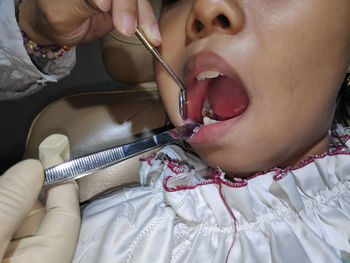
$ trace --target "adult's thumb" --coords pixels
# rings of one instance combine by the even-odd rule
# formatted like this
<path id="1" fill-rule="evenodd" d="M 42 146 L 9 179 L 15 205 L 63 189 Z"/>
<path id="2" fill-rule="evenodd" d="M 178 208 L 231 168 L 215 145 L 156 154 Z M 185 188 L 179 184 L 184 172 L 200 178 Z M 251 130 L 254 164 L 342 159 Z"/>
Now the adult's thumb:
<path id="1" fill-rule="evenodd" d="M 80 14 L 81 18 L 85 19 L 102 12 L 106 12 L 110 11 L 112 3 L 112 0 L 72 0 L 74 7 L 75 10 Z"/>
<path id="2" fill-rule="evenodd" d="M 24 220 L 26 216 L 30 211 L 38 197 L 39 194 L 42 187 L 44 174 L 42 164 L 36 160 L 25 160 L 13 166 L 0 177 L 0 253 L 0 257 L 1 259 L 14 233 Z"/>

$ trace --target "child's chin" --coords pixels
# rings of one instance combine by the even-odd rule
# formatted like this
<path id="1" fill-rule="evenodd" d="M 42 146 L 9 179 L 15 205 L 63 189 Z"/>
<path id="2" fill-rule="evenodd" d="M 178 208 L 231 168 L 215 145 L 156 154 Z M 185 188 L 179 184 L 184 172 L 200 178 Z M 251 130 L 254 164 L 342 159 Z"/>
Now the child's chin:
<path id="1" fill-rule="evenodd" d="M 249 145 L 245 145 L 244 149 L 240 148 L 242 145 L 236 145 L 232 146 L 227 143 L 225 144 L 218 145 L 202 144 L 192 145 L 194 150 L 205 163 L 210 167 L 214 169 L 219 169 L 225 173 L 225 177 L 230 178 L 248 178 L 257 174 L 271 169 L 278 166 L 277 160 L 266 154 L 266 151 L 261 152 L 253 146 Z"/>

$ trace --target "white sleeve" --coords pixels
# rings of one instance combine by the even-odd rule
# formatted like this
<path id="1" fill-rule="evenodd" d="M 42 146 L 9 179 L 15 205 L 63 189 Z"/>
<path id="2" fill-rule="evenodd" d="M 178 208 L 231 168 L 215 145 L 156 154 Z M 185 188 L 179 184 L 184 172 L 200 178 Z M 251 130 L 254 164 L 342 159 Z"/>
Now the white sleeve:
<path id="1" fill-rule="evenodd" d="M 1 0 L 0 3 L 0 84 L 0 100 L 13 99 L 29 95 L 35 92 L 44 86 L 48 82 L 56 82 L 61 78 L 69 74 L 75 63 L 75 48 L 73 47 L 60 58 L 50 60 L 42 70 L 42 72 L 33 64 L 23 44 L 23 39 L 15 17 L 15 7 L 14 0 Z"/>

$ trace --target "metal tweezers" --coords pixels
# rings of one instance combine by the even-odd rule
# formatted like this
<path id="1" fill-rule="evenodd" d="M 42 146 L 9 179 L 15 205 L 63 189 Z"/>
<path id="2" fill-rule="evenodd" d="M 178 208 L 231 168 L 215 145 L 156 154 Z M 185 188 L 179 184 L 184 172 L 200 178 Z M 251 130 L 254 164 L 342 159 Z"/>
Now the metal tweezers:
<path id="1" fill-rule="evenodd" d="M 107 167 L 132 157 L 136 155 L 165 145 L 174 143 L 191 138 L 198 130 L 201 125 L 196 123 L 190 123 L 183 126 L 168 130 L 150 137 L 119 146 L 114 147 L 90 154 L 65 162 L 53 167 L 49 168 L 44 171 L 45 174 L 44 185 L 49 186 L 63 183 L 81 178 L 96 171 Z"/>
<path id="2" fill-rule="evenodd" d="M 166 70 L 176 82 L 180 88 L 179 101 L 179 108 L 181 117 L 185 120 L 187 117 L 187 102 L 186 91 L 184 85 L 181 81 L 174 73 L 162 58 L 158 51 L 153 47 L 147 39 L 143 31 L 140 27 L 137 27 L 135 34 L 147 49 L 163 66 Z"/>

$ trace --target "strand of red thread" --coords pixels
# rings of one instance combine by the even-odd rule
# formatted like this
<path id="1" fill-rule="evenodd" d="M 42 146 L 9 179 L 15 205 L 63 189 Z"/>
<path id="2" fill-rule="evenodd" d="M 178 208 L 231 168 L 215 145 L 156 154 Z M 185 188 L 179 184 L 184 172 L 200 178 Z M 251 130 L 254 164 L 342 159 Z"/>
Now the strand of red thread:
<path id="1" fill-rule="evenodd" d="M 234 215 L 234 214 L 227 203 L 224 196 L 223 197 L 222 189 L 221 178 L 218 178 L 219 182 L 219 193 L 221 198 L 224 203 L 224 204 L 232 217 L 234 221 L 234 234 L 232 243 L 226 257 L 226 261 L 225 262 L 227 263 L 229 258 L 230 253 L 235 243 L 236 238 L 237 234 L 237 221 L 235 216 Z"/>

